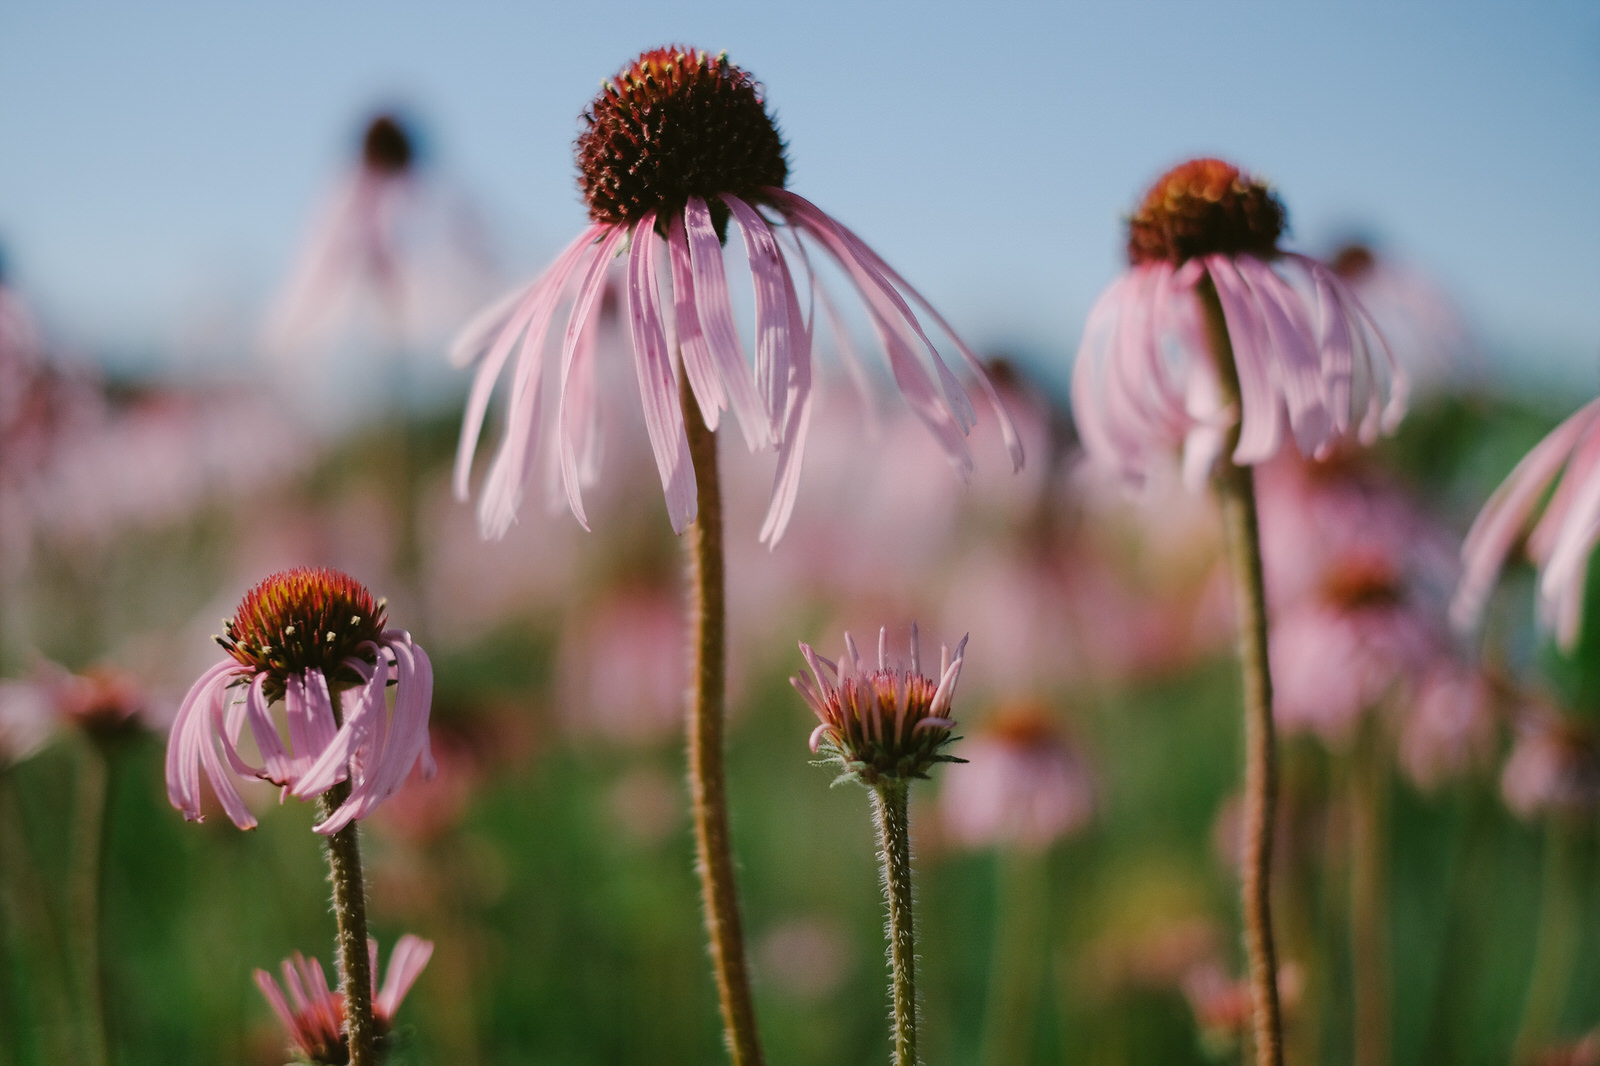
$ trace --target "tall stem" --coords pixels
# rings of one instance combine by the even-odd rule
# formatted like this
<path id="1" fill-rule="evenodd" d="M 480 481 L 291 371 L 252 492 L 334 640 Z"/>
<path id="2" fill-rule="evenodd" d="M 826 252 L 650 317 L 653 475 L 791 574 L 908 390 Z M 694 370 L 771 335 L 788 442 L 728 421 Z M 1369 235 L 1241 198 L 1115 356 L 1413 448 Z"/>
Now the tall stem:
<path id="1" fill-rule="evenodd" d="M 345 1007 L 345 1022 L 350 1066 L 376 1066 L 378 1060 L 372 1002 L 372 978 L 366 915 L 365 884 L 359 849 L 357 821 L 352 820 L 326 840 L 337 929 L 337 964 Z M 353 785 L 347 780 L 338 782 L 319 797 L 319 809 L 323 820 L 332 816 L 349 796 Z M 330 682 L 332 710 L 336 725 L 342 725 L 342 688 Z"/>
<path id="2" fill-rule="evenodd" d="M 1349 825 L 1350 855 L 1350 926 L 1355 1024 L 1354 1066 L 1388 1066 L 1390 1047 L 1389 1012 L 1389 945 L 1384 891 L 1386 876 L 1384 849 L 1385 767 L 1380 755 L 1378 725 L 1372 713 L 1365 717 L 1350 769 Z"/>
<path id="3" fill-rule="evenodd" d="M 726 660 L 726 618 L 722 508 L 715 433 L 707 427 L 688 387 L 681 387 L 681 401 L 697 488 L 698 516 L 686 532 L 691 588 L 690 613 L 693 664 L 687 721 L 688 771 L 703 908 L 727 1045 L 734 1066 L 760 1066 L 763 1061 L 747 967 L 732 855 L 723 757 Z"/>
<path id="4" fill-rule="evenodd" d="M 1239 626 L 1239 652 L 1242 666 L 1245 727 L 1244 861 L 1241 880 L 1257 1065 L 1283 1066 L 1282 1031 L 1276 976 L 1277 964 L 1271 924 L 1270 873 L 1277 773 L 1264 585 L 1252 468 L 1234 463 L 1231 456 L 1238 439 L 1238 422 L 1229 434 L 1215 481 L 1222 509 Z M 1209 276 L 1196 285 L 1224 400 L 1239 410 L 1240 394 L 1236 367 L 1221 305 Z"/>
<path id="5" fill-rule="evenodd" d="M 85 1066 L 103 1066 L 107 1061 L 106 1031 L 99 956 L 100 865 L 107 798 L 107 755 L 92 739 L 85 744 L 79 768 L 73 843 L 70 901 L 72 919 L 71 930 L 77 973 L 80 1036 Z"/>
<path id="6" fill-rule="evenodd" d="M 894 1066 L 917 1066 L 917 1029 L 915 979 L 915 945 L 908 805 L 908 785 L 905 781 L 882 782 L 873 789 L 875 823 L 879 836 L 880 858 L 888 915 L 889 957 L 893 1003 Z"/>
<path id="7" fill-rule="evenodd" d="M 338 966 L 345 1005 L 346 1027 L 351 1066 L 376 1066 L 375 1033 L 372 1005 L 372 983 L 367 930 L 365 888 L 358 842 L 358 822 L 352 821 L 326 840 L 337 927 Z M 351 786 L 347 781 L 338 783 L 318 798 L 322 818 L 329 818 L 349 795 Z"/>

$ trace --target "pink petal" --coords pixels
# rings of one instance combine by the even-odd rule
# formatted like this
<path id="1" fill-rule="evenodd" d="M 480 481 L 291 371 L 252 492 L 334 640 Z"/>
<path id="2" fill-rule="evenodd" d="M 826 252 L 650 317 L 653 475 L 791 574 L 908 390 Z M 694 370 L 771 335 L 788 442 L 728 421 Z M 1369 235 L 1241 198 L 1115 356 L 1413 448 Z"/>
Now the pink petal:
<path id="1" fill-rule="evenodd" d="M 604 234 L 606 227 L 595 223 L 578 236 L 546 271 L 527 288 L 525 297 L 508 319 L 487 356 L 479 363 L 465 409 L 453 476 L 454 491 L 459 499 L 467 498 L 471 464 L 494 385 L 517 339 L 540 315 L 547 304 L 553 309 L 583 254 Z M 480 342 L 484 338 L 463 334 L 463 341 Z M 538 327 L 542 338 L 535 346 L 535 355 L 542 346 L 543 324 Z M 548 323 L 548 312 L 542 316 Z"/>
<path id="2" fill-rule="evenodd" d="M 593 320 L 599 309 L 599 298 L 605 287 L 606 275 L 619 245 L 627 235 L 626 227 L 618 226 L 607 232 L 581 283 L 569 319 L 562 352 L 560 397 L 557 416 L 561 475 L 569 506 L 582 527 L 589 528 L 581 496 L 581 476 L 577 457 L 580 434 L 593 428 L 594 408 L 592 388 L 584 389 L 582 381 L 569 395 L 569 385 L 575 376 L 592 381 L 593 346 L 578 343 L 595 329 Z M 576 366 L 580 358 L 585 363 Z"/>
<path id="3" fill-rule="evenodd" d="M 384 1017 L 390 1019 L 394 1017 L 401 1003 L 431 957 L 435 946 L 432 942 L 407 933 L 399 939 L 391 956 L 387 973 L 375 1002 L 375 1010 Z"/>
<path id="4" fill-rule="evenodd" d="M 667 238 L 677 340 L 682 364 L 706 425 L 713 431 L 717 429 L 720 412 L 729 403 L 718 376 L 713 356 L 699 318 L 692 278 L 692 269 L 682 214 L 675 213 L 670 219 Z"/>
<path id="5" fill-rule="evenodd" d="M 752 208 L 737 197 L 726 195 L 721 197 L 741 229 L 754 287 L 756 330 L 756 378 L 760 392 L 764 394 L 767 412 L 774 425 L 785 421 L 787 407 L 786 402 L 792 340 L 801 324 L 789 321 L 785 287 L 789 279 L 780 249 L 766 221 Z"/>
<path id="6" fill-rule="evenodd" d="M 717 237 L 706 202 L 698 197 L 689 197 L 683 217 L 696 307 L 701 325 L 729 401 L 750 447 L 766 447 L 773 443 L 777 415 L 763 413 L 762 400 L 740 342 L 732 313 L 729 285 L 725 274 L 721 244 Z"/>
<path id="7" fill-rule="evenodd" d="M 678 386 L 666 345 L 655 276 L 653 229 L 655 214 L 652 210 L 635 226 L 629 264 L 628 302 L 637 373 L 647 429 L 665 493 L 669 519 L 675 532 L 680 534 L 697 513 L 696 482 L 689 455 L 687 439 L 678 398 Z"/>

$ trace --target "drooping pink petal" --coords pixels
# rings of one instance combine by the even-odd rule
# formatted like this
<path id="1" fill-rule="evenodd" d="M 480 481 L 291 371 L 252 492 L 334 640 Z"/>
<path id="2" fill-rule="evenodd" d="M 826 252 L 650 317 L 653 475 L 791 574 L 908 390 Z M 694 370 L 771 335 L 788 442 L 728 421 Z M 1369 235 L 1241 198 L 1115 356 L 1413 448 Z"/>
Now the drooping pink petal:
<path id="1" fill-rule="evenodd" d="M 981 362 L 973 351 L 933 306 L 909 283 L 849 228 L 833 219 L 833 224 L 865 259 L 895 286 L 905 291 L 912 299 L 954 343 L 985 394 L 996 417 L 1014 469 L 1020 469 L 1025 459 L 1020 438 L 1011 419 Z M 951 376 L 947 378 L 947 386 L 965 402 L 965 393 Z M 795 202 L 803 199 L 796 194 L 787 193 Z M 973 416 L 969 403 L 967 410 L 969 424 Z M 942 369 L 942 363 L 934 350 L 933 357 Z M 819 215 L 821 210 L 809 205 Z"/>
<path id="2" fill-rule="evenodd" d="M 579 343 L 597 327 L 594 321 L 599 309 L 599 298 L 605 287 L 606 275 L 619 245 L 627 236 L 627 228 L 618 225 L 606 234 L 581 283 L 570 314 L 562 352 L 560 397 L 558 404 L 558 447 L 562 480 L 569 506 L 582 527 L 589 528 L 581 494 L 583 478 L 579 469 L 578 448 L 580 434 L 591 425 L 594 414 L 593 389 L 573 388 L 575 378 L 592 380 L 593 347 Z"/>
<path id="3" fill-rule="evenodd" d="M 345 708 L 344 720 L 333 739 L 295 784 L 290 793 L 302 800 L 318 795 L 349 776 L 351 760 L 355 753 L 368 745 L 376 725 L 373 718 L 385 715 L 385 691 L 388 675 L 387 670 L 381 662 L 364 684 L 351 692 L 355 697 Z M 321 670 L 312 669 L 305 671 L 307 699 L 317 701 L 326 698 L 331 701 L 324 679 L 320 686 L 317 682 L 322 675 Z"/>
<path id="4" fill-rule="evenodd" d="M 771 500 L 759 534 L 759 541 L 774 548 L 785 531 L 797 498 L 802 463 L 811 415 L 811 344 L 810 322 L 803 321 L 793 281 L 779 260 L 789 321 L 802 329 L 800 343 L 796 345 L 789 363 L 789 380 L 786 395 L 786 412 Z"/>
<path id="5" fill-rule="evenodd" d="M 697 313 L 720 378 L 747 441 L 752 449 L 769 446 L 774 442 L 775 428 L 782 413 L 764 413 L 761 395 L 743 350 L 733 319 L 729 286 L 724 268 L 722 250 L 706 202 L 698 197 L 689 197 L 683 217 Z"/>
<path id="6" fill-rule="evenodd" d="M 635 225 L 629 261 L 628 305 L 635 355 L 635 362 L 647 430 L 666 497 L 669 518 L 675 533 L 680 533 L 697 514 L 696 486 L 672 363 L 666 345 L 655 275 L 653 226 L 656 212 L 650 211 Z"/>
<path id="7" fill-rule="evenodd" d="M 206 670 L 191 687 L 180 705 L 171 730 L 166 758 L 166 777 L 169 801 L 190 820 L 201 820 L 202 804 L 199 776 L 205 748 L 211 743 L 210 728 L 212 709 L 223 697 L 227 688 L 242 670 L 233 660 L 225 660 Z"/>
<path id="8" fill-rule="evenodd" d="M 457 498 L 466 500 L 472 461 L 494 386 L 509 355 L 519 336 L 533 324 L 547 305 L 551 310 L 543 315 L 546 323 L 584 253 L 604 234 L 606 227 L 596 223 L 588 228 L 564 250 L 554 263 L 527 288 L 525 296 L 507 320 L 486 357 L 479 361 L 465 409 L 453 475 L 453 486 Z M 487 331 L 474 334 L 470 325 L 461 342 L 476 346 L 487 339 Z M 536 355 L 542 347 L 542 325 L 540 343 L 533 346 Z M 471 358 L 458 356 L 464 362 Z"/>
<path id="9" fill-rule="evenodd" d="M 791 350 L 800 328 L 800 322 L 789 322 L 785 291 L 788 275 L 777 241 L 766 221 L 752 208 L 737 197 L 726 195 L 720 197 L 740 227 L 753 281 L 756 325 L 756 382 L 773 424 L 780 425 L 786 420 L 786 402 L 791 363 L 798 355 Z M 799 358 L 810 358 L 807 350 Z"/>
<path id="10" fill-rule="evenodd" d="M 682 213 L 674 213 L 669 221 L 667 238 L 674 316 L 678 348 L 685 373 L 705 424 L 714 432 L 718 427 L 720 412 L 728 406 L 728 399 L 720 380 L 709 342 L 701 325 L 693 283 L 692 268 Z"/>
<path id="11" fill-rule="evenodd" d="M 1499 570 L 1536 509 L 1547 487 L 1566 463 L 1574 448 L 1600 416 L 1600 398 L 1587 404 L 1561 424 L 1523 458 L 1487 502 L 1470 529 L 1461 549 L 1464 571 L 1452 603 L 1451 619 L 1461 629 L 1473 624 L 1480 615 Z"/>

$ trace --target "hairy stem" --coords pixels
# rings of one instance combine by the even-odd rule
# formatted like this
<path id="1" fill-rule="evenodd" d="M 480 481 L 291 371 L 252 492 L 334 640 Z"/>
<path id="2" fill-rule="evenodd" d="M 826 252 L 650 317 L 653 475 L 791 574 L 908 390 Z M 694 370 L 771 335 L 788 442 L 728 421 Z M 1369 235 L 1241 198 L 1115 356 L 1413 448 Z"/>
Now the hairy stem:
<path id="1" fill-rule="evenodd" d="M 917 1066 L 917 1010 L 915 984 L 915 943 L 908 805 L 908 783 L 901 781 L 881 783 L 873 789 L 875 825 L 878 831 L 883 882 L 888 914 L 889 958 L 893 1007 L 894 1066 Z"/>
<path id="2" fill-rule="evenodd" d="M 1215 479 L 1223 516 L 1239 626 L 1239 652 L 1242 666 L 1245 727 L 1244 855 L 1241 881 L 1257 1066 L 1283 1066 L 1282 1031 L 1270 903 L 1270 874 L 1277 773 L 1265 595 L 1258 520 L 1252 469 L 1231 460 L 1239 433 L 1237 420 L 1227 439 Z M 1224 400 L 1240 410 L 1240 389 L 1222 306 L 1208 276 L 1196 286 Z"/>
<path id="3" fill-rule="evenodd" d="M 715 434 L 706 425 L 688 387 L 682 387 L 681 399 L 697 488 L 698 516 L 686 532 L 691 588 L 690 613 L 692 652 L 691 691 L 687 717 L 688 771 L 703 908 L 727 1045 L 734 1066 L 759 1066 L 763 1061 L 747 967 L 731 846 L 723 756 L 726 660 L 726 623 L 722 507 Z"/>
<path id="4" fill-rule="evenodd" d="M 351 1066 L 373 1066 L 377 1063 L 372 998 L 372 979 L 368 943 L 365 888 L 358 842 L 358 822 L 352 821 L 326 840 L 337 928 L 338 968 L 345 1005 L 346 1027 Z M 318 798 L 323 819 L 331 816 L 349 795 L 351 786 L 347 781 L 338 783 Z"/>
<path id="5" fill-rule="evenodd" d="M 100 865 L 107 800 L 108 769 L 106 754 L 92 741 L 85 744 L 79 766 L 70 883 L 71 934 L 76 969 L 80 1038 L 85 1066 L 103 1066 L 107 1061 L 106 1031 L 99 956 Z"/>

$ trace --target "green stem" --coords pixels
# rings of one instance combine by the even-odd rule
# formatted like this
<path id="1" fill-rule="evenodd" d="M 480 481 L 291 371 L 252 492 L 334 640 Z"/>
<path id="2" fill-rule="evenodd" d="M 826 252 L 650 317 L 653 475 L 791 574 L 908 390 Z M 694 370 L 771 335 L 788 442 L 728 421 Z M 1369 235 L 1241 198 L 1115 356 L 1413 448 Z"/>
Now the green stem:
<path id="1" fill-rule="evenodd" d="M 734 1066 L 761 1066 L 763 1060 L 746 960 L 731 844 L 724 763 L 726 620 L 722 507 L 715 433 L 706 426 L 690 390 L 685 385 L 680 394 L 697 489 L 698 516 L 686 532 L 691 589 L 692 684 L 687 718 L 688 772 L 703 909 L 727 1045 Z"/>
<path id="2" fill-rule="evenodd" d="M 878 830 L 880 857 L 888 915 L 889 957 L 893 1006 L 894 1066 L 917 1066 L 917 1030 L 915 976 L 915 944 L 908 804 L 909 783 L 902 781 L 886 781 L 873 788 L 875 825 Z"/>
<path id="3" fill-rule="evenodd" d="M 103 1066 L 107 1061 L 107 1043 L 99 958 L 100 866 L 108 790 L 107 785 L 108 770 L 105 752 L 91 740 L 84 744 L 79 768 L 70 881 L 71 934 L 77 968 L 76 976 L 81 1049 L 86 1066 Z"/>
<path id="4" fill-rule="evenodd" d="M 24 1038 L 32 1031 L 32 1049 L 39 1061 L 66 1063 L 74 1061 L 71 1048 L 72 1025 L 62 961 L 65 955 L 56 933 L 58 925 L 26 835 L 25 814 L 9 773 L 0 766 L 0 934 L 14 929 L 24 995 L 8 1006 L 22 1014 L 31 1010 L 34 1025 L 20 1027 L 14 1035 Z M 23 1061 L 29 1061 L 26 1039 L 17 1050 Z M 0 964 L 11 965 L 11 960 L 0 955 Z"/>
<path id="5" fill-rule="evenodd" d="M 1355 1029 L 1354 1066 L 1387 1066 L 1390 1055 L 1389 1007 L 1390 997 L 1390 966 L 1385 903 L 1384 820 L 1386 773 L 1381 757 L 1376 717 L 1369 713 L 1362 722 L 1361 734 L 1349 768 L 1350 915 L 1351 959 Z"/>
<path id="6" fill-rule="evenodd" d="M 1045 923 L 1048 866 L 1046 853 L 1019 845 L 1005 847 L 997 857 L 997 911 L 981 1059 L 984 1066 L 1013 1066 L 1031 1061 L 1033 1030 L 1043 959 L 1040 952 L 1042 930 Z"/>
<path id="7" fill-rule="evenodd" d="M 1241 881 L 1257 1066 L 1283 1066 L 1282 1031 L 1270 902 L 1270 874 L 1277 773 L 1264 584 L 1260 548 L 1260 538 L 1252 469 L 1232 461 L 1239 434 L 1238 420 L 1226 440 L 1215 481 L 1223 516 L 1238 615 L 1245 723 L 1244 860 Z M 1240 394 L 1237 371 L 1221 305 L 1209 276 L 1196 285 L 1224 400 L 1240 410 Z"/>
<path id="8" fill-rule="evenodd" d="M 1538 929 L 1533 964 L 1525 1003 L 1511 1061 L 1517 1063 L 1528 1063 L 1549 1039 L 1560 1014 L 1572 976 L 1581 926 L 1581 909 L 1575 889 L 1574 864 L 1578 837 L 1573 826 L 1564 822 L 1558 813 L 1545 818 L 1544 862 Z"/>
<path id="9" fill-rule="evenodd" d="M 350 1066 L 373 1066 L 377 1063 L 372 998 L 372 980 L 368 943 L 365 888 L 358 842 L 358 822 L 352 821 L 326 840 L 337 928 L 338 967 L 341 991 L 344 997 Z M 346 780 L 337 784 L 319 797 L 319 808 L 324 819 L 331 817 L 349 795 L 351 786 Z"/>

